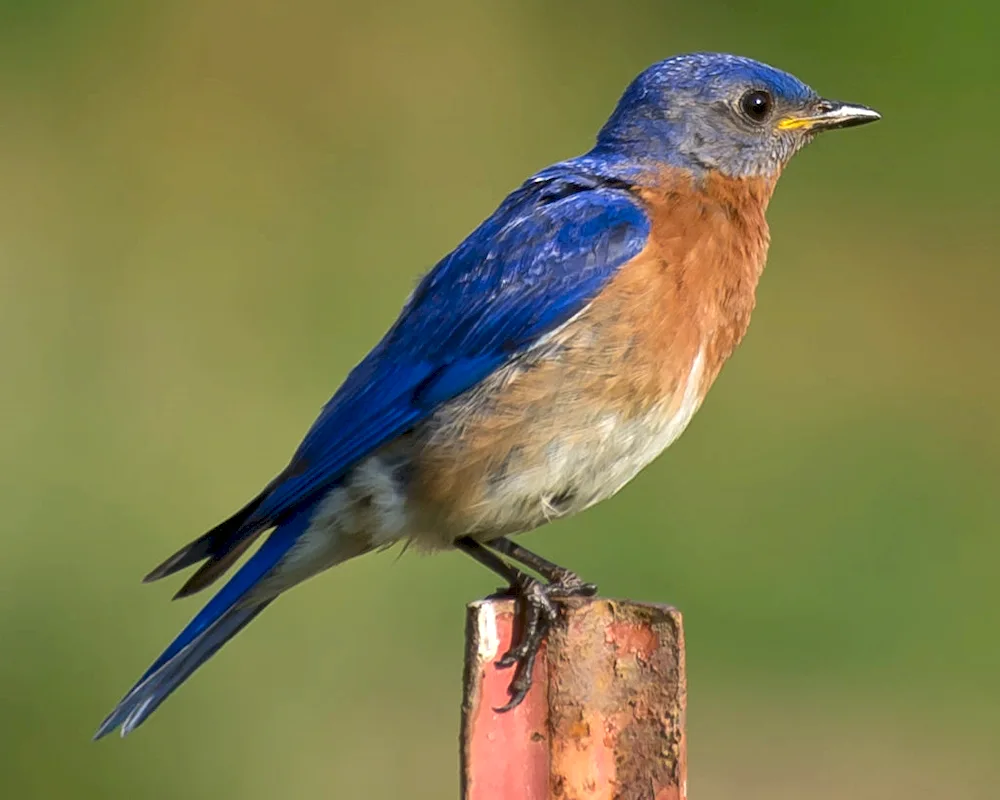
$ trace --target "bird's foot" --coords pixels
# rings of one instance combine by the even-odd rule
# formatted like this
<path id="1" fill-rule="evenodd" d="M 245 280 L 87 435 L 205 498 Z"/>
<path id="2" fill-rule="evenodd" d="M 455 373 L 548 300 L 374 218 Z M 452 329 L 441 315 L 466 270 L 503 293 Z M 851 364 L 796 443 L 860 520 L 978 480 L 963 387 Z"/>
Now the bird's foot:
<path id="1" fill-rule="evenodd" d="M 509 587 L 520 607 L 521 617 L 517 640 L 499 660 L 497 666 L 504 669 L 514 667 L 514 674 L 508 689 L 510 700 L 504 705 L 495 709 L 498 713 L 509 711 L 521 703 L 531 687 L 533 669 L 541 643 L 557 618 L 558 611 L 550 598 L 550 591 L 555 584 L 545 585 L 536 579 L 525 576 L 516 585 Z"/>
<path id="2" fill-rule="evenodd" d="M 514 666 L 514 675 L 508 688 L 509 702 L 495 710 L 500 714 L 513 709 L 523 701 L 531 687 L 534 666 L 541 644 L 558 618 L 559 610 L 552 600 L 578 596 L 593 596 L 597 590 L 596 585 L 583 582 L 575 573 L 565 570 L 555 581 L 545 584 L 526 575 L 507 590 L 515 595 L 521 614 L 519 637 L 497 663 L 497 667 L 506 669 Z"/>
<path id="3" fill-rule="evenodd" d="M 549 597 L 563 598 L 574 597 L 588 597 L 596 595 L 598 588 L 596 584 L 585 582 L 576 573 L 561 568 L 553 577 L 554 578 L 547 588 L 549 592 Z"/>

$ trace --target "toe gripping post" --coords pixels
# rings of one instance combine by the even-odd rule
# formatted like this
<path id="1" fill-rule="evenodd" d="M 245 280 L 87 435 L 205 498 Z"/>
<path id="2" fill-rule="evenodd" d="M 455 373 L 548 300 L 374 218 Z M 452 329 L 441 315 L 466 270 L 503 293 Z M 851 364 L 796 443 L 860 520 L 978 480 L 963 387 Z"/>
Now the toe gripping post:
<path id="1" fill-rule="evenodd" d="M 509 702 L 510 671 L 499 663 L 515 639 L 518 617 L 513 599 L 500 598 L 478 601 L 468 606 L 461 738 L 462 798 L 468 800 L 686 800 L 686 688 L 682 615 L 671 607 L 595 597 L 576 597 L 555 601 L 560 611 L 535 659 L 532 684 L 522 703 L 506 712 L 497 711 Z"/>

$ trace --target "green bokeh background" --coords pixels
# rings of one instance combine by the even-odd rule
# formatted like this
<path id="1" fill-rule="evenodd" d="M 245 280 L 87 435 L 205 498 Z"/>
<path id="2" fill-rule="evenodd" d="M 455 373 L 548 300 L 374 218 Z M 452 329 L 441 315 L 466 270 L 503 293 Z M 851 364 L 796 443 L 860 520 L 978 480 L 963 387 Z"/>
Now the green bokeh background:
<path id="1" fill-rule="evenodd" d="M 751 333 L 682 441 L 612 501 L 524 540 L 601 584 L 604 593 L 674 603 L 686 613 L 690 684 L 690 789 L 692 798 L 996 798 L 1000 771 L 999 537 L 1000 418 L 997 103 L 996 3 L 748 2 L 412 2 L 3 0 L 0 4 L 0 498 L 4 519 L 0 565 L 0 796 L 12 798 L 454 798 L 464 603 L 493 589 L 496 580 L 461 556 L 371 555 L 292 592 L 228 647 L 133 737 L 90 743 L 95 725 L 198 605 L 168 602 L 172 587 L 137 582 L 160 559 L 241 504 L 279 469 L 329 393 L 388 325 L 415 280 L 533 170 L 586 149 L 629 78 L 653 60 L 693 48 L 738 51 L 794 71 L 823 93 L 876 106 L 886 118 L 876 126 L 822 137 L 788 168 L 771 207 L 772 249 Z"/>

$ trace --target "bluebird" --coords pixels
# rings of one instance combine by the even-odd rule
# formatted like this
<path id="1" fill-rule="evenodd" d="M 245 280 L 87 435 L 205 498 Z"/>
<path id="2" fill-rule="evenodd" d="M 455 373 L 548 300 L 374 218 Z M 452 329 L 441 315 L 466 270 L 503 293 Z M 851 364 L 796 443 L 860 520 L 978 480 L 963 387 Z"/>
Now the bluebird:
<path id="1" fill-rule="evenodd" d="M 181 598 L 206 588 L 233 566 L 261 534 L 271 531 L 265 541 L 169 645 L 101 724 L 96 739 L 120 727 L 123 736 L 138 726 L 191 674 L 285 591 L 334 565 L 402 540 L 427 550 L 458 549 L 503 577 L 523 614 L 518 639 L 498 664 L 513 668 L 507 709 L 517 705 L 529 689 L 535 655 L 557 612 L 556 598 L 595 593 L 595 586 L 514 542 L 510 536 L 581 511 L 613 495 L 681 435 L 748 327 L 770 240 L 765 211 L 783 166 L 819 132 L 873 122 L 881 116 L 869 107 L 824 99 L 795 77 L 752 59 L 723 54 L 698 53 L 672 57 L 647 68 L 628 87 L 588 153 L 541 170 L 509 195 L 491 215 L 421 280 L 390 329 L 349 375 L 315 421 L 286 467 L 244 507 L 163 562 L 144 579 L 152 582 L 200 563 L 176 595 Z"/>

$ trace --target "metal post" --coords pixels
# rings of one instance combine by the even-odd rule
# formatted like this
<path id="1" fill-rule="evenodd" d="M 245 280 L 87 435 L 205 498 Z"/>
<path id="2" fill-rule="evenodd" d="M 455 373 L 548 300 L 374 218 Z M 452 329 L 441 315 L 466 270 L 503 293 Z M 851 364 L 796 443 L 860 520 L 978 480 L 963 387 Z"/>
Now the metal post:
<path id="1" fill-rule="evenodd" d="M 552 631 L 536 662 L 533 687 L 520 706 L 502 715 L 493 710 L 506 702 L 510 671 L 497 669 L 494 662 L 509 648 L 515 617 L 512 599 L 481 600 L 468 607 L 462 734 L 462 797 L 466 800 L 686 800 L 686 751 L 685 728 L 686 687 L 682 617 L 674 608 L 599 598 L 567 600 L 560 624 Z"/>

